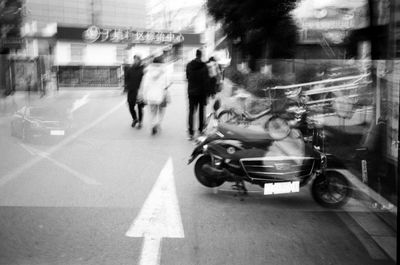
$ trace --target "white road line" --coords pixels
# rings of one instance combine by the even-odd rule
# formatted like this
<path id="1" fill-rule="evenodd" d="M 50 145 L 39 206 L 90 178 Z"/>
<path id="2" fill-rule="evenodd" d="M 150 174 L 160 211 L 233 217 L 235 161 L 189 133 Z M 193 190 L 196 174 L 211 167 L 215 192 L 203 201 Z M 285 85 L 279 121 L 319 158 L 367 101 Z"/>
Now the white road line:
<path id="1" fill-rule="evenodd" d="M 87 104 L 89 95 L 89 93 L 86 94 L 81 98 L 77 100 L 73 103 L 73 108 L 72 106 L 71 112 L 74 112 L 75 111 L 84 105 Z"/>
<path id="2" fill-rule="evenodd" d="M 98 181 L 83 174 L 77 171 L 54 159 L 48 156 L 43 156 L 47 159 L 59 167 L 70 173 L 77 178 L 82 181 L 86 184 L 91 185 L 102 185 Z"/>
<path id="3" fill-rule="evenodd" d="M 181 217 L 175 186 L 173 171 L 173 166 L 172 159 L 169 158 L 159 176 L 141 209 L 138 215 L 135 219 L 126 233 L 126 237 L 143 237 L 144 239 L 142 250 L 139 262 L 140 265 L 156 265 L 160 264 L 161 243 L 162 238 L 184 238 L 184 232 Z"/>
<path id="4" fill-rule="evenodd" d="M 19 145 L 29 153 L 32 155 L 36 155 L 36 153 L 29 147 L 22 143 L 18 143 Z"/>
<path id="5" fill-rule="evenodd" d="M 48 154 L 51 155 L 62 147 L 68 144 L 74 140 L 82 134 L 89 130 L 104 120 L 126 103 L 126 99 L 124 99 L 114 107 L 94 121 L 66 138 L 59 143 L 48 150 Z M 5 174 L 0 180 L 0 188 L 7 184 L 9 182 L 16 178 L 21 174 L 29 169 L 36 164 L 44 159 L 44 157 L 38 156 L 30 160 L 25 163 L 19 167 Z"/>
<path id="6" fill-rule="evenodd" d="M 51 158 L 49 154 L 46 152 L 44 152 L 32 147 L 29 147 L 23 144 L 20 144 L 23 148 L 31 154 L 33 155 L 37 155 L 41 157 L 45 158 L 50 161 L 57 166 L 72 174 L 72 175 L 76 177 L 80 180 L 89 185 L 102 185 L 98 181 L 83 174 L 71 168 L 55 159 Z"/>

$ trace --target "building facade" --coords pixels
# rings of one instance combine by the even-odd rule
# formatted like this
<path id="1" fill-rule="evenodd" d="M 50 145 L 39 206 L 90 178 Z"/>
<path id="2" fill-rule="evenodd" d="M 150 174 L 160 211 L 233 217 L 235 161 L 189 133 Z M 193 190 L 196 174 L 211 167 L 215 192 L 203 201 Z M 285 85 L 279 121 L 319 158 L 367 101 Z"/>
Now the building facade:
<path id="1" fill-rule="evenodd" d="M 96 86 L 117 87 L 121 85 L 124 65 L 132 63 L 135 53 L 143 58 L 163 50 L 185 46 L 197 46 L 201 45 L 200 35 L 196 34 L 180 34 L 180 31 L 172 31 L 176 28 L 150 27 L 148 22 L 150 9 L 147 1 L 133 0 L 73 0 L 69 1 L 61 0 L 25 0 L 25 23 L 22 30 L 26 44 L 23 50 L 18 52 L 20 57 L 35 58 L 40 58 L 41 70 L 38 78 L 33 77 L 38 84 L 43 76 L 48 76 L 51 71 L 56 72 L 58 85 L 67 87 L 74 86 Z"/>
<path id="2" fill-rule="evenodd" d="M 344 59 L 348 57 L 346 42 L 352 31 L 368 26 L 368 11 L 367 0 L 344 1 L 340 0 L 332 1 L 328 4 L 321 1 L 309 0 L 304 0 L 293 13 L 299 29 L 299 41 L 298 41 L 296 58 L 311 59 Z"/>
<path id="3" fill-rule="evenodd" d="M 13 74 L 12 82 L 16 90 L 24 90 L 29 86 L 23 78 L 27 73 L 32 83 L 30 86 L 37 90 L 45 88 L 43 84 L 49 84 L 57 82 L 63 69 L 73 67 L 78 68 L 81 76 L 95 76 L 100 73 L 108 77 L 108 82 L 102 82 L 108 86 L 118 86 L 118 78 L 120 65 L 127 61 L 132 52 L 133 45 L 128 46 L 117 43 L 107 43 L 103 45 L 83 42 L 82 39 L 65 38 L 59 39 L 57 30 L 61 28 L 69 28 L 86 29 L 91 25 L 96 25 L 103 28 L 111 28 L 118 27 L 144 29 L 146 25 L 146 5 L 144 1 L 136 0 L 120 0 L 116 1 L 106 0 L 24 0 L 23 5 L 23 22 L 21 31 L 24 44 L 21 49 L 15 50 L 11 56 L 10 70 Z M 71 79 L 68 85 L 86 85 Z M 53 86 L 58 87 L 58 83 Z"/>
<path id="4" fill-rule="evenodd" d="M 206 60 L 208 52 L 207 46 L 214 41 L 209 38 L 207 33 L 208 31 L 207 23 L 208 17 L 205 5 L 205 0 L 194 0 L 190 1 L 180 0 L 149 0 L 147 7 L 148 11 L 147 28 L 155 30 L 163 30 L 175 32 L 180 32 L 190 34 L 200 34 L 200 42 L 189 45 L 183 45 L 177 46 L 178 62 L 175 63 L 176 69 L 183 71 L 184 67 L 189 61 L 195 57 L 195 50 L 201 48 L 204 52 L 204 60 Z"/>
<path id="5" fill-rule="evenodd" d="M 132 27 L 143 30 L 146 26 L 146 6 L 145 1 L 137 0 L 56 0 L 26 0 L 26 14 L 27 12 L 26 22 L 36 21 L 40 28 L 48 24 L 55 22 L 62 25 L 71 25 L 82 26 L 95 25 L 111 27 L 123 26 Z"/>

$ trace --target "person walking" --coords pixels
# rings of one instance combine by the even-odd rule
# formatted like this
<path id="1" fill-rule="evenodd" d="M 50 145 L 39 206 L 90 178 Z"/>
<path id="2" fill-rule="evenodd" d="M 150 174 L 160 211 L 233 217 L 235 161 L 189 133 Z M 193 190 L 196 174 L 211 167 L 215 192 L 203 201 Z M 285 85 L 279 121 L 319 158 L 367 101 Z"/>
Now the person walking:
<path id="1" fill-rule="evenodd" d="M 199 134 L 203 134 L 204 118 L 204 107 L 207 102 L 207 98 L 209 94 L 208 87 L 209 77 L 208 72 L 207 65 L 201 60 L 202 54 L 201 50 L 196 50 L 196 58 L 189 62 L 186 68 L 186 75 L 188 82 L 189 113 L 188 122 L 188 128 L 189 140 L 193 140 L 194 135 L 193 124 L 193 120 L 196 109 L 198 108 L 199 115 L 198 126 Z"/>
<path id="2" fill-rule="evenodd" d="M 209 76 L 209 92 L 210 96 L 214 97 L 220 90 L 221 74 L 221 72 L 219 66 L 214 57 L 210 57 L 207 63 L 208 72 Z"/>
<path id="3" fill-rule="evenodd" d="M 168 97 L 168 89 L 171 84 L 170 79 L 167 73 L 161 57 L 155 57 L 150 65 L 149 65 L 145 75 L 144 76 L 143 83 L 138 96 L 143 98 L 146 103 L 150 107 L 151 121 L 152 126 L 151 133 L 153 135 L 157 134 L 160 130 L 161 123 L 162 121 L 166 106 L 169 100 Z"/>
<path id="4" fill-rule="evenodd" d="M 144 73 L 144 68 L 142 64 L 140 56 L 136 55 L 134 57 L 134 62 L 132 66 L 128 68 L 125 77 L 125 90 L 127 93 L 127 99 L 130 113 L 132 118 L 132 122 L 131 127 L 135 127 L 137 125 L 138 130 L 142 127 L 143 115 L 143 110 L 144 104 L 142 100 L 138 99 L 138 93 L 142 80 Z M 137 116 L 135 108 L 137 104 L 138 110 L 138 114 Z"/>

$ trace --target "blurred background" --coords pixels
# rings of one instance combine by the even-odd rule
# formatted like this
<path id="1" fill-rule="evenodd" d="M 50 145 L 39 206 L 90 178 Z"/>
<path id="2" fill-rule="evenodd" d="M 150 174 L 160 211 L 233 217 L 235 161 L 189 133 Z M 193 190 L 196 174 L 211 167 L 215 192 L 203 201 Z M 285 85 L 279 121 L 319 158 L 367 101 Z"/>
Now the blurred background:
<path id="1" fill-rule="evenodd" d="M 196 48 L 203 51 L 203 61 L 214 55 L 223 73 L 225 107 L 235 107 L 256 114 L 272 104 L 271 98 L 278 97 L 274 90 L 299 91 L 312 117 L 326 127 L 326 149 L 341 158 L 351 171 L 367 189 L 365 193 L 374 194 L 368 210 L 389 211 L 391 220 L 397 219 L 399 179 L 398 161 L 399 147 L 400 30 L 400 0 L 284 0 L 278 1 L 234 0 L 148 0 L 0 0 L 0 118 L 23 115 L 27 112 L 42 113 L 47 109 L 29 109 L 30 101 L 50 97 L 62 92 L 78 91 L 123 91 L 125 68 L 132 64 L 134 55 L 140 55 L 146 65 L 153 56 L 162 54 L 176 83 L 186 85 L 185 67 L 195 56 Z M 71 126 L 73 112 L 88 100 L 84 97 L 79 103 L 64 106 L 52 101 L 63 117 L 53 118 L 53 122 L 64 121 L 55 132 L 59 134 Z M 248 95 L 238 104 L 232 97 L 240 92 Z"/>

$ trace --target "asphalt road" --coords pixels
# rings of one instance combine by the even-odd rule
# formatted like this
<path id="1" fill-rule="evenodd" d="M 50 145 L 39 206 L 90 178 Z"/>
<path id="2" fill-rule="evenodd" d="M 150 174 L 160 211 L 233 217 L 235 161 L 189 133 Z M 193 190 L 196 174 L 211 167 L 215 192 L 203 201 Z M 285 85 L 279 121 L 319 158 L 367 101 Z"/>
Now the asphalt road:
<path id="1" fill-rule="evenodd" d="M 0 265 L 26 264 L 38 265 L 51 264 L 169 264 L 173 265 L 214 264 L 394 264 L 387 256 L 369 244 L 368 237 L 349 216 L 349 212 L 363 212 L 367 210 L 358 202 L 352 199 L 344 209 L 339 211 L 327 210 L 319 206 L 312 200 L 307 186 L 300 193 L 270 197 L 263 196 L 258 187 L 250 187 L 250 195 L 245 197 L 239 196 L 225 183 L 220 189 L 206 189 L 197 182 L 193 173 L 193 166 L 186 163 L 194 144 L 186 140 L 186 119 L 187 107 L 184 84 L 180 83 L 171 87 L 172 102 L 167 110 L 160 135 L 151 136 L 147 117 L 141 130 L 130 128 L 131 122 L 125 98 L 119 91 L 61 91 L 56 97 L 41 101 L 38 104 L 54 104 L 60 108 L 74 107 L 72 129 L 65 138 L 47 143 L 24 143 L 20 139 L 10 136 L 9 116 L 2 115 L 0 126 Z"/>

